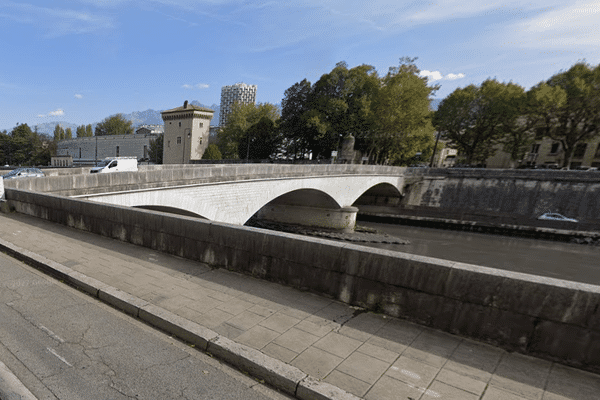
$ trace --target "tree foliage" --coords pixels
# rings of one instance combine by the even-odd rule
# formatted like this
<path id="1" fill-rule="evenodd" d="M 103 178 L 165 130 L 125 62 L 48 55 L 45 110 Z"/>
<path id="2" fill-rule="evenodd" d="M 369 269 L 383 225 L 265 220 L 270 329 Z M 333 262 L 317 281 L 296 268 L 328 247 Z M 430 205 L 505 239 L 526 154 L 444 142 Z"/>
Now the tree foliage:
<path id="1" fill-rule="evenodd" d="M 78 138 L 81 137 L 92 137 L 93 135 L 91 124 L 86 126 L 85 125 L 81 125 L 76 128 L 76 135 Z"/>
<path id="2" fill-rule="evenodd" d="M 356 139 L 355 147 L 376 162 L 400 165 L 405 164 L 417 154 L 430 152 L 433 145 L 433 128 L 431 124 L 430 95 L 438 88 L 428 86 L 427 79 L 418 76 L 419 70 L 414 64 L 414 59 L 402 58 L 398 67 L 392 67 L 386 76 L 380 78 L 373 66 L 362 65 L 349 69 L 346 63 L 340 61 L 330 73 L 324 75 L 313 85 L 305 79 L 287 89 L 282 104 L 282 115 L 280 127 L 289 158 L 302 158 L 311 153 L 314 158 L 329 157 L 332 150 L 338 149 L 344 136 L 351 135 Z"/>
<path id="3" fill-rule="evenodd" d="M 238 159 L 247 157 L 245 152 L 239 153 L 240 142 L 243 141 L 250 127 L 264 118 L 269 119 L 275 124 L 280 116 L 279 108 L 275 105 L 269 103 L 247 104 L 236 103 L 232 106 L 232 110 L 227 119 L 227 124 L 217 133 L 217 144 L 224 159 Z"/>
<path id="4" fill-rule="evenodd" d="M 13 165 L 48 165 L 50 162 L 51 155 L 54 150 L 53 142 L 49 136 L 44 134 L 40 134 L 36 131 L 32 131 L 27 124 L 17 124 L 10 133 L 4 132 L 0 133 L 0 162 L 3 166 L 4 164 Z"/>
<path id="5" fill-rule="evenodd" d="M 116 135 L 120 135 L 133 134 L 133 128 L 132 121 L 128 120 L 121 114 L 116 114 L 116 115 L 106 118 L 101 122 L 96 125 L 95 132 L 95 136 Z"/>
<path id="6" fill-rule="evenodd" d="M 63 128 L 58 124 L 55 127 L 53 136 L 55 141 L 60 141 L 65 139 L 65 132 Z"/>
<path id="7" fill-rule="evenodd" d="M 563 167 L 569 166 L 577 145 L 600 135 L 600 64 L 594 68 L 588 64 L 579 62 L 566 71 L 556 74 L 546 81 L 542 82 L 531 89 L 531 96 L 537 100 L 536 107 L 532 114 L 537 122 L 537 133 L 541 136 L 547 137 L 560 142 L 564 151 L 563 162 Z"/>
<path id="8" fill-rule="evenodd" d="M 213 143 L 208 145 L 202 157 L 202 159 L 207 160 L 220 160 L 222 159 L 222 155 L 217 145 Z"/>
<path id="9" fill-rule="evenodd" d="M 467 164 L 478 163 L 484 163 L 487 158 L 495 154 L 497 149 L 495 145 L 505 138 L 514 126 L 522 111 L 520 106 L 524 101 L 525 92 L 523 88 L 513 83 L 502 83 L 492 79 L 488 79 L 479 86 L 471 85 L 464 88 L 458 88 L 441 102 L 435 114 L 434 125 L 444 138 L 449 140 L 452 146 L 458 149 L 465 156 Z"/>
<path id="10" fill-rule="evenodd" d="M 271 119 L 265 116 L 247 129 L 242 138 L 238 144 L 238 153 L 240 157 L 253 160 L 267 159 L 272 157 L 278 149 L 280 142 L 278 132 L 276 128 L 275 122 Z"/>

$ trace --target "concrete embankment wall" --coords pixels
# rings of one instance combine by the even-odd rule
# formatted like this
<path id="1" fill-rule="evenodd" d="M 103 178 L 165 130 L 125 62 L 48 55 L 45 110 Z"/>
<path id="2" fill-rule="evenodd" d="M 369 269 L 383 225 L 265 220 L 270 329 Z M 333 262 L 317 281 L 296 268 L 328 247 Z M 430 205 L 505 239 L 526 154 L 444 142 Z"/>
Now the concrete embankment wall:
<path id="1" fill-rule="evenodd" d="M 600 172 L 549 170 L 498 170 L 476 169 L 408 169 L 405 174 L 405 179 L 412 182 L 405 187 L 405 196 L 402 200 L 400 209 L 409 215 L 436 216 L 454 219 L 478 221 L 479 220 L 520 225 L 524 224 L 529 225 L 540 215 L 547 212 L 556 212 L 581 221 L 579 226 L 570 225 L 564 227 L 576 230 L 587 230 L 600 226 Z"/>
<path id="2" fill-rule="evenodd" d="M 317 239 L 251 228 L 235 226 L 157 212 L 114 206 L 53 195 L 6 188 L 6 196 L 11 207 L 17 211 L 73 227 L 209 264 L 214 267 L 225 268 L 325 295 L 345 302 L 493 344 L 509 349 L 557 361 L 600 373 L 600 287 L 491 269 L 483 267 Z"/>

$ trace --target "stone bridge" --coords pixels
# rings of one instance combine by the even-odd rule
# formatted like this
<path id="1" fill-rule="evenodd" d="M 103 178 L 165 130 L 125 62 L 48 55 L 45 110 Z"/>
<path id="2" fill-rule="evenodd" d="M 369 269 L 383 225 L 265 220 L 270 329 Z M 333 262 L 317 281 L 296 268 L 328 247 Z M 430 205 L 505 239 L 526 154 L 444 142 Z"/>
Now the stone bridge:
<path id="1" fill-rule="evenodd" d="M 405 181 L 404 168 L 380 166 L 340 165 L 298 165 L 246 164 L 239 165 L 181 166 L 154 166 L 142 168 L 137 172 L 129 172 L 106 174 L 76 174 L 10 182 L 12 187 L 40 192 L 48 192 L 91 201 L 170 212 L 240 225 L 253 216 L 274 221 L 338 229 L 353 229 L 358 209 L 352 206 L 361 196 L 400 199 Z"/>

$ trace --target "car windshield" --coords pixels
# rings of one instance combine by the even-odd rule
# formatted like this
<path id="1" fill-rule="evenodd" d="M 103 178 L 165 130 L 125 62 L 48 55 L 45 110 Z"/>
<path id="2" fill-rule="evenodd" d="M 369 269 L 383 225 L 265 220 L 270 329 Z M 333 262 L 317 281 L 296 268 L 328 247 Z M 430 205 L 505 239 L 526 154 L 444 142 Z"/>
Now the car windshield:
<path id="1" fill-rule="evenodd" d="M 25 172 L 25 170 L 23 169 L 16 169 L 14 170 L 13 170 L 4 175 L 4 177 L 10 177 L 15 176 L 19 173 L 21 172 Z"/>
<path id="2" fill-rule="evenodd" d="M 113 159 L 104 159 L 106 160 L 102 160 L 98 165 L 100 167 L 104 167 L 108 165 L 112 160 Z"/>

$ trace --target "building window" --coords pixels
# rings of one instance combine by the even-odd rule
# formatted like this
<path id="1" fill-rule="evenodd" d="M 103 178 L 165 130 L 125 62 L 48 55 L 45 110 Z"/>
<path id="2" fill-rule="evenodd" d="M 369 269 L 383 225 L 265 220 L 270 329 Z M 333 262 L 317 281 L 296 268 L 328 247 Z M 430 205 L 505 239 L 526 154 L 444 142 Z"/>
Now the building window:
<path id="1" fill-rule="evenodd" d="M 181 122 L 179 122 L 179 127 L 181 127 Z"/>
<path id="2" fill-rule="evenodd" d="M 587 144 L 585 143 L 578 143 L 574 151 L 573 157 L 576 158 L 583 158 L 587 148 Z"/>
<path id="3" fill-rule="evenodd" d="M 557 143 L 553 143 L 551 147 L 550 154 L 554 154 L 558 153 L 559 148 L 560 144 L 561 143 L 555 142 Z"/>
<path id="4" fill-rule="evenodd" d="M 177 144 L 180 145 L 181 143 L 181 137 L 177 137 Z"/>
<path id="5" fill-rule="evenodd" d="M 170 148 L 170 139 L 168 142 L 168 146 L 166 147 Z"/>
<path id="6" fill-rule="evenodd" d="M 79 157 L 81 160 L 81 148 L 79 148 Z"/>
<path id="7" fill-rule="evenodd" d="M 203 127 L 203 123 L 201 122 L 199 122 L 199 127 L 202 128 Z"/>
<path id="8" fill-rule="evenodd" d="M 598 146 L 596 150 L 595 157 L 596 158 L 600 158 L 600 144 L 598 144 Z"/>
<path id="9" fill-rule="evenodd" d="M 120 151 L 120 150 L 119 146 L 116 146 L 116 156 L 119 157 Z"/>
<path id="10" fill-rule="evenodd" d="M 540 144 L 533 144 L 531 149 L 531 153 L 536 154 L 540 153 L 539 152 Z"/>
<path id="11" fill-rule="evenodd" d="M 199 140 L 199 144 L 202 144 L 202 139 L 204 138 L 200 137 Z"/>

